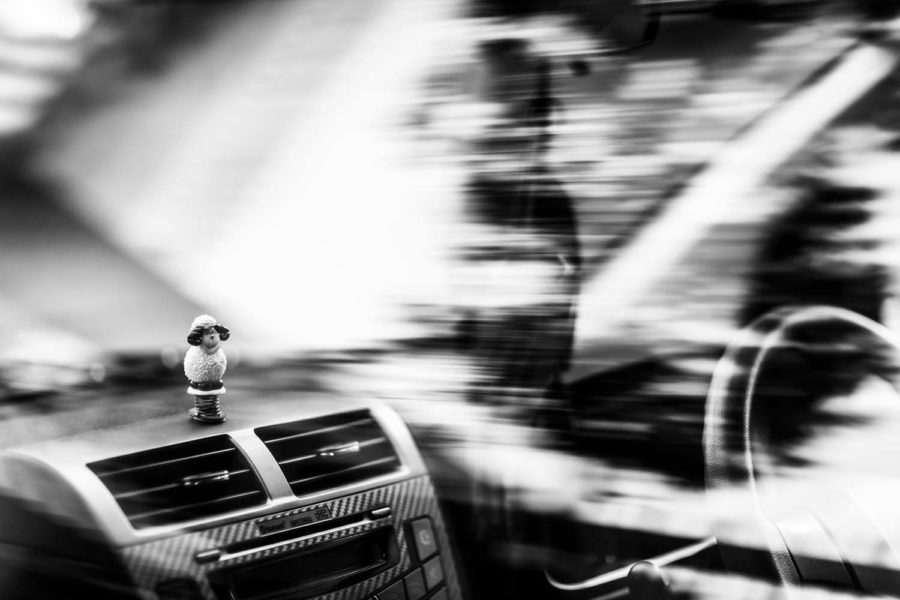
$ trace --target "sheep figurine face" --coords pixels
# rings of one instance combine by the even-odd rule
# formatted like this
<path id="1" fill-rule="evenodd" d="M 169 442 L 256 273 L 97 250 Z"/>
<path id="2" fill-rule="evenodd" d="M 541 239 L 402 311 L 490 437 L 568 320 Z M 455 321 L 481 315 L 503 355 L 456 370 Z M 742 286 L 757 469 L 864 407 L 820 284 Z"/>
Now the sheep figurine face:
<path id="1" fill-rule="evenodd" d="M 221 339 L 218 331 L 213 326 L 204 330 L 201 338 L 200 347 L 208 354 L 214 354 L 219 348 Z"/>

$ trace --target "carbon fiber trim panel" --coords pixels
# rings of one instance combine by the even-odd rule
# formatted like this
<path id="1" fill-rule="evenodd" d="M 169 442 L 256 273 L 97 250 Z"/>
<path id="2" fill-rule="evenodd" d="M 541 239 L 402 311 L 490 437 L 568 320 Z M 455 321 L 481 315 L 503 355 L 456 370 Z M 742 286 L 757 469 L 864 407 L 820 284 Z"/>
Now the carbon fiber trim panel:
<path id="1" fill-rule="evenodd" d="M 284 554 L 390 524 L 394 526 L 401 559 L 397 565 L 363 582 L 320 596 L 322 600 L 361 600 L 369 597 L 410 570 L 414 563 L 414 557 L 408 546 L 403 524 L 416 517 L 427 515 L 433 519 L 450 600 L 461 600 L 456 568 L 430 479 L 426 476 L 419 476 L 394 484 L 333 500 L 275 513 L 271 516 L 180 535 L 123 549 L 125 561 L 143 597 L 149 600 L 159 600 L 154 590 L 159 583 L 171 579 L 188 578 L 196 580 L 206 599 L 217 600 L 207 580 L 209 572 Z M 393 509 L 390 517 L 367 521 L 252 550 L 223 555 L 220 559 L 203 564 L 197 562 L 194 557 L 197 552 L 219 549 L 259 537 L 258 523 L 282 518 L 327 506 L 333 519 L 367 511 L 388 505 Z"/>

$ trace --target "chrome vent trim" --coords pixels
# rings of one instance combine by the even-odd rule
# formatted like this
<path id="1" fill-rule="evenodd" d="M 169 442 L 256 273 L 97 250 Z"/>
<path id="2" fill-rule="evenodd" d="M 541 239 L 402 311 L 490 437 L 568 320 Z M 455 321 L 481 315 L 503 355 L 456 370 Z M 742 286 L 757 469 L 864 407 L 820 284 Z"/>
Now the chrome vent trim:
<path id="1" fill-rule="evenodd" d="M 267 501 L 267 495 L 259 478 L 247 460 L 228 436 L 221 435 L 126 455 L 91 463 L 87 465 L 108 489 L 132 525 L 136 529 L 177 523 L 214 516 L 263 504 Z"/>
<path id="2" fill-rule="evenodd" d="M 273 455 L 295 495 L 299 497 L 327 490 L 354 484 L 398 471 L 402 465 L 395 448 L 381 426 L 367 410 L 360 410 L 254 429 L 256 434 Z"/>

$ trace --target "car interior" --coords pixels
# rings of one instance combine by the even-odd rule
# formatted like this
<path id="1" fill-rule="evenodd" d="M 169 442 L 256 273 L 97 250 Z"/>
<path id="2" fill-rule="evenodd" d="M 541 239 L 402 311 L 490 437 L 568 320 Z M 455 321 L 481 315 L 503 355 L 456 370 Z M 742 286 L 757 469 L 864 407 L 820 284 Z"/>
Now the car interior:
<path id="1" fill-rule="evenodd" d="M 31 20 L 24 0 L 0 15 L 0 332 L 10 348 L 0 351 L 0 599 L 197 600 L 632 600 L 887 597 L 900 595 L 900 523 L 896 513 L 900 355 L 896 246 L 900 9 L 889 2 L 742 0 L 496 0 L 447 2 L 324 0 L 181 2 L 173 0 L 54 0 Z M 227 329 L 206 313 L 227 316 Z"/>

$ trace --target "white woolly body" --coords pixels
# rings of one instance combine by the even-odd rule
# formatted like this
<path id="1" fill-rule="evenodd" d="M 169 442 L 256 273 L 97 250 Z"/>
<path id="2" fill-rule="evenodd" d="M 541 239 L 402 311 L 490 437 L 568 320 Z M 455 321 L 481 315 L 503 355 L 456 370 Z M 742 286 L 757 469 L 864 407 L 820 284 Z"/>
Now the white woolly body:
<path id="1" fill-rule="evenodd" d="M 221 380 L 225 372 L 227 364 L 226 356 L 221 347 L 212 354 L 207 354 L 200 346 L 192 346 L 187 350 L 184 361 L 184 372 L 188 379 L 193 382 L 215 382 Z"/>

